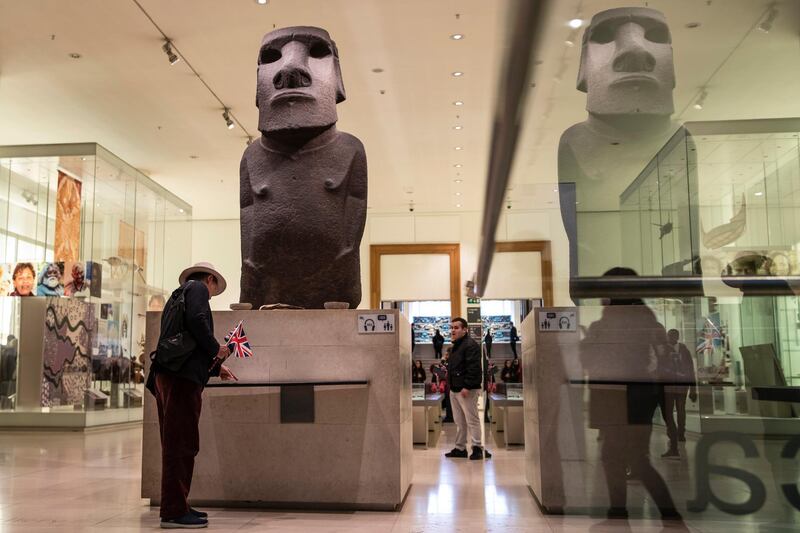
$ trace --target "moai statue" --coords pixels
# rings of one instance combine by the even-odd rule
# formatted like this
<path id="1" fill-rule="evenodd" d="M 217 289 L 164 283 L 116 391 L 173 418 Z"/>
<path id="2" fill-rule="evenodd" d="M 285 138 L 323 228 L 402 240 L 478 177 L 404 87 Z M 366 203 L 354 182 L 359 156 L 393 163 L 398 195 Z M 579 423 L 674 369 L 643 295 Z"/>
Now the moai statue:
<path id="1" fill-rule="evenodd" d="M 674 111 L 673 98 L 675 79 L 670 31 L 663 14 L 650 8 L 631 7 L 606 10 L 595 15 L 584 32 L 577 84 L 577 89 L 587 94 L 588 119 L 569 128 L 561 136 L 558 154 L 558 171 L 562 216 L 570 243 L 571 275 L 600 275 L 602 269 L 595 272 L 578 272 L 578 249 L 597 248 L 600 255 L 605 243 L 582 242 L 577 232 L 577 212 L 617 211 L 620 207 L 620 196 L 678 128 L 670 119 Z M 598 267 L 604 269 L 615 264 Z"/>
<path id="2" fill-rule="evenodd" d="M 337 114 L 336 105 L 346 99 L 336 45 L 325 30 L 312 27 L 290 27 L 273 31 L 264 36 L 258 58 L 256 104 L 259 110 L 260 139 L 250 144 L 245 151 L 240 166 L 241 248 L 242 266 L 240 302 L 258 306 L 278 303 L 307 308 L 322 308 L 326 301 L 347 302 L 352 309 L 361 302 L 360 263 L 359 248 L 366 221 L 367 167 L 364 146 L 355 136 L 336 130 Z"/>

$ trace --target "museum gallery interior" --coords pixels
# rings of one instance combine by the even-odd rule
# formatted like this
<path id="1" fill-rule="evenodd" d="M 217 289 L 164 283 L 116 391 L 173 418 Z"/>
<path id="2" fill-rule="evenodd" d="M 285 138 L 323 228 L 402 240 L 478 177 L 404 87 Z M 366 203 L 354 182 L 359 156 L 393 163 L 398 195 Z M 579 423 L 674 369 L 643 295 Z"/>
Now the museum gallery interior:
<path id="1" fill-rule="evenodd" d="M 230 0 L 36 0 L 0 0 L 0 488 L 0 532 L 131 531 L 205 526 L 218 531 L 604 531 L 781 532 L 800 528 L 800 0 Z"/>

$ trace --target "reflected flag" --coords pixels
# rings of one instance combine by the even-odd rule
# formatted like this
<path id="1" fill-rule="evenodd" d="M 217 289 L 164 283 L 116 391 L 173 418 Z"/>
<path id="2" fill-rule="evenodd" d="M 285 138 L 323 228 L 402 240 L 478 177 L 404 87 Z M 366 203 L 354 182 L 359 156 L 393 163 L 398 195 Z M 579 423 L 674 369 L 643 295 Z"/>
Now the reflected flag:
<path id="1" fill-rule="evenodd" d="M 240 321 L 237 325 L 225 338 L 226 344 L 233 355 L 238 358 L 248 358 L 253 356 L 253 352 L 243 328 L 242 321 Z"/>

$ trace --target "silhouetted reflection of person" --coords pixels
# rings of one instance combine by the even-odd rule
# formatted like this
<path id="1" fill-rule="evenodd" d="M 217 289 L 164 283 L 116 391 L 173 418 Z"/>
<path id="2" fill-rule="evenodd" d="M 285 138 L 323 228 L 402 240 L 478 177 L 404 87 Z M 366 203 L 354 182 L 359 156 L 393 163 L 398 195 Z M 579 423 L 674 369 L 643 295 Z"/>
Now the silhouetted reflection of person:
<path id="1" fill-rule="evenodd" d="M 605 302 L 600 320 L 592 323 L 580 346 L 580 357 L 590 383 L 589 426 L 600 430 L 601 442 L 601 461 L 604 469 L 610 502 L 608 517 L 627 517 L 627 479 L 626 470 L 630 467 L 631 477 L 639 479 L 650 494 L 664 519 L 681 519 L 665 481 L 651 463 L 648 455 L 653 416 L 658 403 L 660 389 L 654 379 L 656 367 L 654 353 L 666 343 L 665 329 L 657 320 L 654 313 L 639 299 L 615 298 Z M 603 276 L 637 276 L 636 272 L 630 268 L 616 267 L 606 272 Z"/>

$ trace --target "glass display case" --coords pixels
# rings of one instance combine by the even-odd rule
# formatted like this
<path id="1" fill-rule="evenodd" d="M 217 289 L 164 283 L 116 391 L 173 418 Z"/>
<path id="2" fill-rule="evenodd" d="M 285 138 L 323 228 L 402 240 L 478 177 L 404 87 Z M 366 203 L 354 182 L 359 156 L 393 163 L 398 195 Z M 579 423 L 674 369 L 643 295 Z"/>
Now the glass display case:
<path id="1" fill-rule="evenodd" d="M 417 400 L 425 400 L 426 396 L 426 383 L 412 383 L 412 401 Z"/>
<path id="2" fill-rule="evenodd" d="M 116 418 L 141 417 L 141 407 L 146 310 L 160 310 L 182 269 L 191 262 L 191 207 L 139 171 L 97 144 L 52 145 L 0 147 L 0 334 L 4 342 L 0 370 L 0 409 L 19 412 L 96 411 L 131 411 L 128 415 L 118 414 Z M 44 341 L 26 338 L 20 325 L 43 321 Z M 15 363 L 19 359 L 42 361 L 38 379 Z M 44 350 L 32 359 L 29 350 Z M 28 300 L 45 302 L 37 306 Z"/>

